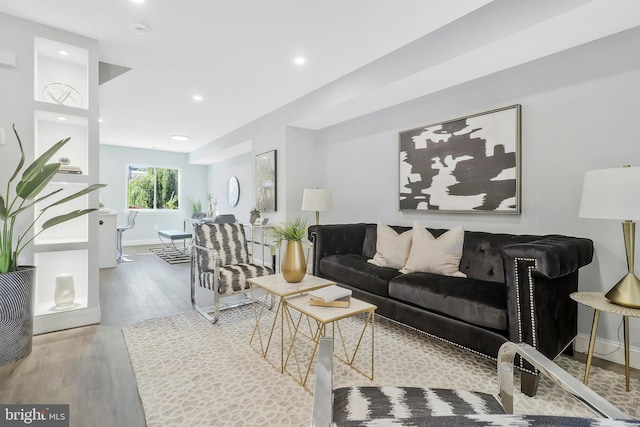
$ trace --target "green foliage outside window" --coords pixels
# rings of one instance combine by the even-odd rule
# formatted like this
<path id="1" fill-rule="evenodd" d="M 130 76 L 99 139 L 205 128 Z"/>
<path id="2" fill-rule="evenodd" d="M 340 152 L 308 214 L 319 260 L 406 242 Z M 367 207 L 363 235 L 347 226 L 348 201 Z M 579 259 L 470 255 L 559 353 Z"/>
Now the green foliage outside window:
<path id="1" fill-rule="evenodd" d="M 177 210 L 179 207 L 179 171 L 176 169 L 147 167 L 141 166 L 129 166 L 128 173 L 128 181 L 127 198 L 128 208 L 139 209 L 162 209 Z"/>

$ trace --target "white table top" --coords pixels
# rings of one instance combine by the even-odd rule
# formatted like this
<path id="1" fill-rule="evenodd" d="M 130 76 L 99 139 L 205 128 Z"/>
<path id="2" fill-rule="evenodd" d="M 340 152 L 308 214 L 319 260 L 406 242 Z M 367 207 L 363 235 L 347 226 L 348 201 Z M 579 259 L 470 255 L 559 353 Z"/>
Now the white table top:
<path id="1" fill-rule="evenodd" d="M 605 293 L 601 292 L 575 292 L 570 295 L 571 298 L 579 303 L 597 310 L 618 314 L 623 316 L 640 317 L 640 309 L 636 309 L 622 306 L 612 303 L 605 297 Z"/>
<path id="2" fill-rule="evenodd" d="M 295 283 L 288 283 L 281 274 L 275 274 L 248 279 L 248 282 L 253 286 L 257 286 L 269 292 L 279 296 L 284 297 L 301 293 L 321 288 L 327 286 L 336 284 L 334 282 L 307 274 L 305 276 L 301 282 Z"/>
<path id="3" fill-rule="evenodd" d="M 351 296 L 349 307 L 336 307 L 314 306 L 310 305 L 310 299 L 309 295 L 302 295 L 297 297 L 291 298 L 286 300 L 287 305 L 304 314 L 322 323 L 329 323 L 361 313 L 373 311 L 378 307 L 376 306 Z"/>

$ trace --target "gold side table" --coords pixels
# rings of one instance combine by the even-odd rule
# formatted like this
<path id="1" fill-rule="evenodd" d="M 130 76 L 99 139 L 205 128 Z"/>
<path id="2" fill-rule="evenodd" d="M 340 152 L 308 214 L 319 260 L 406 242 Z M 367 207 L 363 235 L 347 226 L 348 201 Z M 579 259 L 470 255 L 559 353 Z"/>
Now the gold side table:
<path id="1" fill-rule="evenodd" d="M 640 309 L 629 308 L 611 303 L 605 296 L 604 292 L 576 292 L 569 295 L 572 299 L 581 304 L 590 307 L 594 309 L 594 314 L 590 339 L 584 379 L 584 384 L 587 385 L 592 361 L 599 318 L 601 312 L 606 312 L 621 315 L 623 316 L 624 330 L 625 371 L 626 383 L 626 392 L 630 391 L 630 371 L 629 340 L 629 316 L 633 317 L 640 318 Z"/>

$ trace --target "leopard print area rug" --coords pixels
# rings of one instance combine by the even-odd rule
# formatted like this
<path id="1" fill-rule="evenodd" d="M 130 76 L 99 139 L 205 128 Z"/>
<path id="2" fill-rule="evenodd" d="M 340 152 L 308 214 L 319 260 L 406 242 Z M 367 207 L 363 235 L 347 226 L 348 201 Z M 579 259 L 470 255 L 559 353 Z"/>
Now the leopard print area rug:
<path id="1" fill-rule="evenodd" d="M 136 378 L 148 426 L 307 426 L 310 422 L 312 395 L 293 378 L 304 372 L 313 350 L 312 342 L 304 336 L 298 337 L 284 374 L 273 366 L 280 366 L 280 321 L 275 322 L 274 337 L 265 360 L 258 351 L 260 344 L 256 334 L 251 347 L 249 343 L 256 319 L 251 305 L 223 311 L 219 323 L 212 325 L 194 311 L 144 321 L 124 327 L 123 332 Z M 374 380 L 370 380 L 340 361 L 334 361 L 334 387 L 384 385 L 461 389 L 496 394 L 497 389 L 495 361 L 468 352 L 377 316 L 375 326 L 375 365 Z M 593 416 L 590 412 L 548 379 L 542 377 L 536 397 L 528 397 L 518 392 L 515 397 L 515 413 L 546 415 Z M 640 417 L 640 381 L 632 378 L 631 393 L 624 390 L 624 376 L 593 366 L 589 384 L 596 392 L 633 417 Z M 354 350 L 365 318 L 356 317 L 340 321 L 340 327 L 348 353 Z M 370 373 L 371 347 L 370 330 L 366 330 L 354 362 L 361 371 Z M 580 380 L 584 374 L 584 364 L 561 355 L 555 362 Z M 265 311 L 260 321 L 264 346 L 276 309 Z M 313 390 L 315 361 L 313 363 L 306 388 Z M 289 344 L 289 327 L 285 324 L 285 354 Z M 303 320 L 301 330 L 307 333 L 313 326 Z"/>

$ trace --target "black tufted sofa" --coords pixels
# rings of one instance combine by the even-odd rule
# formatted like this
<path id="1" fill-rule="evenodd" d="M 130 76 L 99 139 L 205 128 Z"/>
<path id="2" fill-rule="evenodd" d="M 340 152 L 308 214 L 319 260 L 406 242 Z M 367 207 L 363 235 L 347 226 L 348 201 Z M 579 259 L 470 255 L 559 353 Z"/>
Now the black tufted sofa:
<path id="1" fill-rule="evenodd" d="M 404 275 L 397 270 L 373 265 L 366 261 L 376 253 L 377 225 L 360 223 L 358 224 L 318 225 L 309 227 L 309 237 L 314 243 L 313 274 L 332 280 L 352 290 L 355 297 L 377 305 L 376 313 L 478 354 L 495 359 L 502 344 L 507 341 L 528 343 L 552 360 L 571 344 L 577 333 L 577 304 L 568 297 L 578 289 L 578 268 L 590 263 L 593 255 L 592 240 L 557 235 L 537 236 L 465 231 L 464 245 L 460 269 L 468 278 L 460 278 L 417 272 Z M 517 362 L 522 373 L 521 390 L 532 397 L 537 390 L 538 372 L 525 362 Z M 428 228 L 436 238 L 448 230 Z M 398 232 L 404 232 L 412 227 L 392 226 Z"/>

